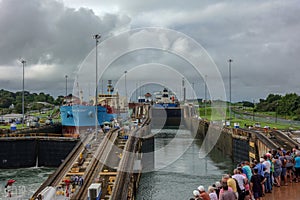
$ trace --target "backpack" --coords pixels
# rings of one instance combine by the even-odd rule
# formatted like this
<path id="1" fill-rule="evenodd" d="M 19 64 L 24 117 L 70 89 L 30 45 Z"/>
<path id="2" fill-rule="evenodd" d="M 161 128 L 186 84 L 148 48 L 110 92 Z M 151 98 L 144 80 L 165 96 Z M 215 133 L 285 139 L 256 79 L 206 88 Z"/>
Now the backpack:
<path id="1" fill-rule="evenodd" d="M 243 192 L 242 191 L 239 185 L 237 180 L 234 178 L 233 179 L 235 180 L 237 191 L 239 195 Z"/>

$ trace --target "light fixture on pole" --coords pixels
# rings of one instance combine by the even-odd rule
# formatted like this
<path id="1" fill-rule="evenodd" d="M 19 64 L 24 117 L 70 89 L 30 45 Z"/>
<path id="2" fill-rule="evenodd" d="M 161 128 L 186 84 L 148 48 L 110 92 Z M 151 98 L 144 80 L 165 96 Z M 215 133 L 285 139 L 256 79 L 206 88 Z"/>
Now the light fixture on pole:
<path id="1" fill-rule="evenodd" d="M 24 119 L 25 121 L 24 114 L 24 70 L 26 62 L 23 58 L 21 61 L 23 68 L 23 74 L 22 89 L 22 128 L 24 128 Z"/>
<path id="2" fill-rule="evenodd" d="M 68 75 L 65 75 L 66 82 L 65 83 L 65 97 L 67 97 L 67 81 Z"/>
<path id="3" fill-rule="evenodd" d="M 229 66 L 229 119 L 231 119 L 231 63 L 234 61 L 231 59 L 228 60 Z"/>
<path id="4" fill-rule="evenodd" d="M 101 35 L 100 34 L 96 34 L 92 37 L 96 40 L 96 49 L 95 54 L 96 64 L 95 68 L 96 78 L 95 82 L 96 86 L 95 97 L 95 130 L 96 138 L 94 139 L 97 139 L 98 133 L 98 52 L 97 48 L 99 41 L 99 40 L 101 37 Z"/>

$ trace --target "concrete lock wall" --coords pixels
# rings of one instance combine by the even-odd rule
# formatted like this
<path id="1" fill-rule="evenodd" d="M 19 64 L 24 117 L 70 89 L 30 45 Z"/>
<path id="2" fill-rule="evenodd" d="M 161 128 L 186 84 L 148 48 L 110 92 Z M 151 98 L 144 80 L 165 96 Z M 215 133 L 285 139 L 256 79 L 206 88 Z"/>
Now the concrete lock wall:
<path id="1" fill-rule="evenodd" d="M 155 152 L 155 141 L 154 136 L 150 136 L 152 137 L 145 138 L 143 139 L 142 144 L 142 150 L 143 154 L 142 159 L 143 171 L 147 172 L 150 171 L 154 170 L 155 166 L 154 154 Z"/>
<path id="2" fill-rule="evenodd" d="M 32 138 L 21 138 L 23 139 L 17 138 L 19 139 L 10 139 L 0 140 L 0 168 L 18 168 L 38 166 L 55 167 L 59 166 L 72 149 L 73 149 L 77 142 L 77 140 L 72 141 L 52 140 L 47 140 Z"/>
<path id="3" fill-rule="evenodd" d="M 213 141 L 215 137 L 207 137 L 207 145 L 210 146 L 210 144 L 214 144 L 215 143 L 214 149 L 216 149 L 220 151 L 225 156 L 227 156 L 231 158 L 235 164 L 239 163 L 243 161 L 249 160 L 249 150 L 250 152 L 249 140 L 244 138 L 245 137 L 238 137 L 234 136 L 234 132 L 233 134 L 234 129 L 224 129 L 220 130 L 219 126 L 218 128 L 212 125 L 209 130 L 211 135 L 218 134 L 221 130 L 221 134 L 216 143 Z M 191 130 L 192 133 L 194 138 L 204 139 L 207 135 L 209 126 L 209 122 L 202 120 L 200 120 L 195 118 L 187 117 L 185 122 L 187 129 Z"/>
<path id="4" fill-rule="evenodd" d="M 73 149 L 77 142 L 71 141 L 57 141 L 43 140 L 39 140 L 38 143 L 38 153 L 37 151 L 38 159 L 38 166 L 42 166 L 55 167 L 59 166 L 71 151 Z"/>
<path id="5" fill-rule="evenodd" d="M 5 140 L 0 141 L 0 168 L 11 168 L 30 167 L 35 166 L 36 162 L 36 154 L 35 156 L 37 142 L 36 144 L 35 139 L 28 139 L 26 140 Z"/>

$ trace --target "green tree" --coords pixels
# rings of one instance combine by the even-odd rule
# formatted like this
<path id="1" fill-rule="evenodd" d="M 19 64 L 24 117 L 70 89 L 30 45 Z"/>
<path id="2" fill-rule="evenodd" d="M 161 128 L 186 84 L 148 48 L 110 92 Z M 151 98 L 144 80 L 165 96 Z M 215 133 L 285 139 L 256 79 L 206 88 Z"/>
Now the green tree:
<path id="1" fill-rule="evenodd" d="M 55 105 L 61 105 L 64 99 L 64 96 L 60 95 L 61 96 L 58 96 L 54 102 Z"/>

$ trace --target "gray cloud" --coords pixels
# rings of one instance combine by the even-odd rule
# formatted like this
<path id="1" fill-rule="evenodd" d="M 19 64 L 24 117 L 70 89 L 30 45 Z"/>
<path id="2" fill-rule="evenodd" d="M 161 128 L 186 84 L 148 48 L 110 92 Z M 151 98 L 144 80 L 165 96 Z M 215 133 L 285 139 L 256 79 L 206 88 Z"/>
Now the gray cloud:
<path id="1" fill-rule="evenodd" d="M 7 89 L 18 90 L 20 84 L 19 81 L 22 76 L 18 69 L 21 65 L 18 60 L 24 58 L 27 62 L 25 73 L 26 82 L 28 90 L 46 90 L 57 95 L 60 93 L 55 87 L 63 88 L 64 82 L 64 74 L 69 74 L 70 80 L 74 80 L 73 73 L 78 65 L 95 46 L 95 41 L 91 36 L 96 33 L 103 33 L 107 36 L 112 32 L 128 26 L 130 22 L 130 18 L 123 14 L 106 14 L 100 17 L 95 14 L 92 9 L 84 8 L 76 9 L 67 7 L 61 2 L 54 0 L 2 0 L 0 3 L 0 68 L 4 73 L 0 74 L 0 82 L 2 87 Z"/>
<path id="2" fill-rule="evenodd" d="M 31 61 L 32 64 L 41 63 L 76 64 L 85 57 L 87 53 L 93 48 L 92 35 L 99 32 L 109 32 L 120 26 L 126 26 L 130 20 L 127 16 L 108 14 L 101 18 L 95 15 L 91 9 L 82 8 L 78 10 L 65 7 L 63 4 L 53 0 L 30 0 L 26 1 L 14 0 L 2 0 L 0 3 L 0 31 L 1 35 L 0 52 L 0 64 L 11 64 L 18 58 L 23 57 Z"/>
<path id="3" fill-rule="evenodd" d="M 128 27 L 160 26 L 170 28 L 184 33 L 193 38 L 207 50 L 219 68 L 226 86 L 228 81 L 228 58 L 232 57 L 234 61 L 232 67 L 233 100 L 254 99 L 263 98 L 269 93 L 300 92 L 298 85 L 298 78 L 300 74 L 298 54 L 300 47 L 300 20 L 300 0 L 284 1 L 278 0 L 258 1 L 204 1 L 190 0 L 186 1 L 172 0 L 161 1 L 155 0 L 144 1 L 134 0 L 116 0 L 104 1 L 100 3 L 96 0 L 63 0 L 59 1 L 49 0 L 31 0 L 27 1 L 9 0 L 1 0 L 0 5 L 0 65 L 10 66 L 16 65 L 15 60 L 21 57 L 25 57 L 33 63 L 54 65 L 51 77 L 57 80 L 56 75 L 75 70 L 74 66 L 78 64 L 95 45 L 90 36 L 97 32 L 108 32 Z M 1 84 L 6 85 L 7 80 L 1 78 Z M 202 88 L 202 79 L 196 86 Z M 130 56 L 126 60 L 130 61 Z M 138 58 L 143 59 L 142 55 Z"/>

